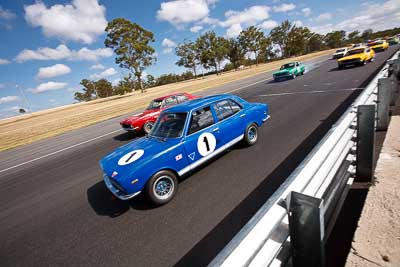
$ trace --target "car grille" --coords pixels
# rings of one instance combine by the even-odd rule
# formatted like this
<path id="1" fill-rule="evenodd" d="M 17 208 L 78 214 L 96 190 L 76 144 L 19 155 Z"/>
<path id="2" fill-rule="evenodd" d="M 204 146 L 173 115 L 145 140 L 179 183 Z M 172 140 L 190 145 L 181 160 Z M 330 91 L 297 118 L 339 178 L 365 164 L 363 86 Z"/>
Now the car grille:
<path id="1" fill-rule="evenodd" d="M 132 129 L 131 125 L 127 124 L 122 124 L 122 127 L 125 129 Z"/>
<path id="2" fill-rule="evenodd" d="M 110 177 L 108 177 L 112 185 L 117 189 L 124 194 L 125 194 L 125 191 L 119 183 L 112 178 Z"/>
<path id="3" fill-rule="evenodd" d="M 344 60 L 340 62 L 343 64 L 352 64 L 359 63 L 359 59 L 347 59 L 349 60 Z"/>
<path id="4" fill-rule="evenodd" d="M 288 76 L 291 74 L 287 73 L 279 73 L 274 75 L 276 76 L 274 77 L 279 77 Z"/>

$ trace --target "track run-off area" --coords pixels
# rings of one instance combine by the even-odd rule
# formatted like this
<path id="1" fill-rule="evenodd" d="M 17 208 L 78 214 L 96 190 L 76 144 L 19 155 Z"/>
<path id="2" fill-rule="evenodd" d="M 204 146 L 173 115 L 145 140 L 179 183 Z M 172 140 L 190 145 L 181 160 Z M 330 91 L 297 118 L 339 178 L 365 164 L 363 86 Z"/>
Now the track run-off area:
<path id="1" fill-rule="evenodd" d="M 273 82 L 269 73 L 202 92 L 201 95 L 231 92 L 251 102 L 269 103 L 271 119 L 259 129 L 259 142 L 253 147 L 235 146 L 180 181 L 178 193 L 169 204 L 156 208 L 149 205 L 142 196 L 125 202 L 114 199 L 104 185 L 98 161 L 114 149 L 137 138 L 119 129 L 117 118 L 32 144 L 0 153 L 0 266 L 205 266 L 221 250 L 298 165 L 360 93 L 374 75 L 399 46 L 392 46 L 387 51 L 376 54 L 375 61 L 364 66 L 338 70 L 336 61 L 325 57 L 306 63 L 313 67 L 304 75 L 292 80 Z"/>

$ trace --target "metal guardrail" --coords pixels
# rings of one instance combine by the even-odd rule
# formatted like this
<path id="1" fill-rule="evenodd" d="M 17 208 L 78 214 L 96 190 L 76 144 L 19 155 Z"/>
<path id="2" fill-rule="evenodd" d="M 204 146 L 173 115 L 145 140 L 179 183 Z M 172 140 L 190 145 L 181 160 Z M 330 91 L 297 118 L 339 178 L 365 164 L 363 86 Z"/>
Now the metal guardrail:
<path id="1" fill-rule="evenodd" d="M 374 142 L 375 130 L 387 130 L 389 119 L 389 105 L 394 104 L 394 100 L 398 93 L 398 83 L 395 77 L 400 78 L 400 59 L 398 50 L 347 110 L 325 136 L 272 196 L 237 234 L 208 266 L 285 266 L 290 257 L 293 266 L 322 266 L 324 255 L 323 245 L 330 233 L 349 190 L 355 180 L 356 184 L 372 182 L 373 172 Z M 312 258 L 308 253 L 312 252 Z"/>

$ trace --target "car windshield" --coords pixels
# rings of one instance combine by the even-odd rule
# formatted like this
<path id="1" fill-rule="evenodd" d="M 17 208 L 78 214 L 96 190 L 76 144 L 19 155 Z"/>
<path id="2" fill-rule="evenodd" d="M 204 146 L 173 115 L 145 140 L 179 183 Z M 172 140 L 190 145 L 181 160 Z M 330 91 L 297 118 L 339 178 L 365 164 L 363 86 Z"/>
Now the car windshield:
<path id="1" fill-rule="evenodd" d="M 348 55 L 352 55 L 359 54 L 364 52 L 364 49 L 353 49 L 355 50 L 350 50 L 348 53 Z"/>
<path id="2" fill-rule="evenodd" d="M 163 113 L 159 118 L 153 128 L 150 134 L 149 135 L 151 136 L 163 138 L 176 138 L 181 136 L 184 128 L 187 115 L 187 113 Z"/>
<path id="3" fill-rule="evenodd" d="M 152 101 L 151 102 L 147 108 L 147 110 L 157 109 L 160 108 L 163 100 L 161 99 L 155 99 Z"/>
<path id="4" fill-rule="evenodd" d="M 282 65 L 280 69 L 281 70 L 288 69 L 289 68 L 293 68 L 295 65 L 295 63 L 287 63 L 289 64 Z"/>
<path id="5" fill-rule="evenodd" d="M 335 52 L 337 53 L 344 52 L 346 50 L 344 49 L 340 49 Z"/>

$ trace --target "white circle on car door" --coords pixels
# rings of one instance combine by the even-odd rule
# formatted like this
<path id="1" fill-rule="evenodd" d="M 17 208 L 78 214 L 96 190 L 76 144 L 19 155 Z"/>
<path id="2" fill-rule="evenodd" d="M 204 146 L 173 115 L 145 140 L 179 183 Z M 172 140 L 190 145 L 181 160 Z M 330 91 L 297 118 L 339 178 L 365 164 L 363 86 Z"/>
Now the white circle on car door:
<path id="1" fill-rule="evenodd" d="M 122 166 L 125 165 L 129 164 L 139 159 L 144 154 L 144 150 L 138 149 L 140 150 L 135 150 L 128 153 L 121 157 L 118 162 L 118 165 Z"/>
<path id="2" fill-rule="evenodd" d="M 215 150 L 216 144 L 216 139 L 214 135 L 210 133 L 206 132 L 208 133 L 202 133 L 199 137 L 197 142 L 197 146 L 199 154 L 204 157 L 210 154 Z"/>

